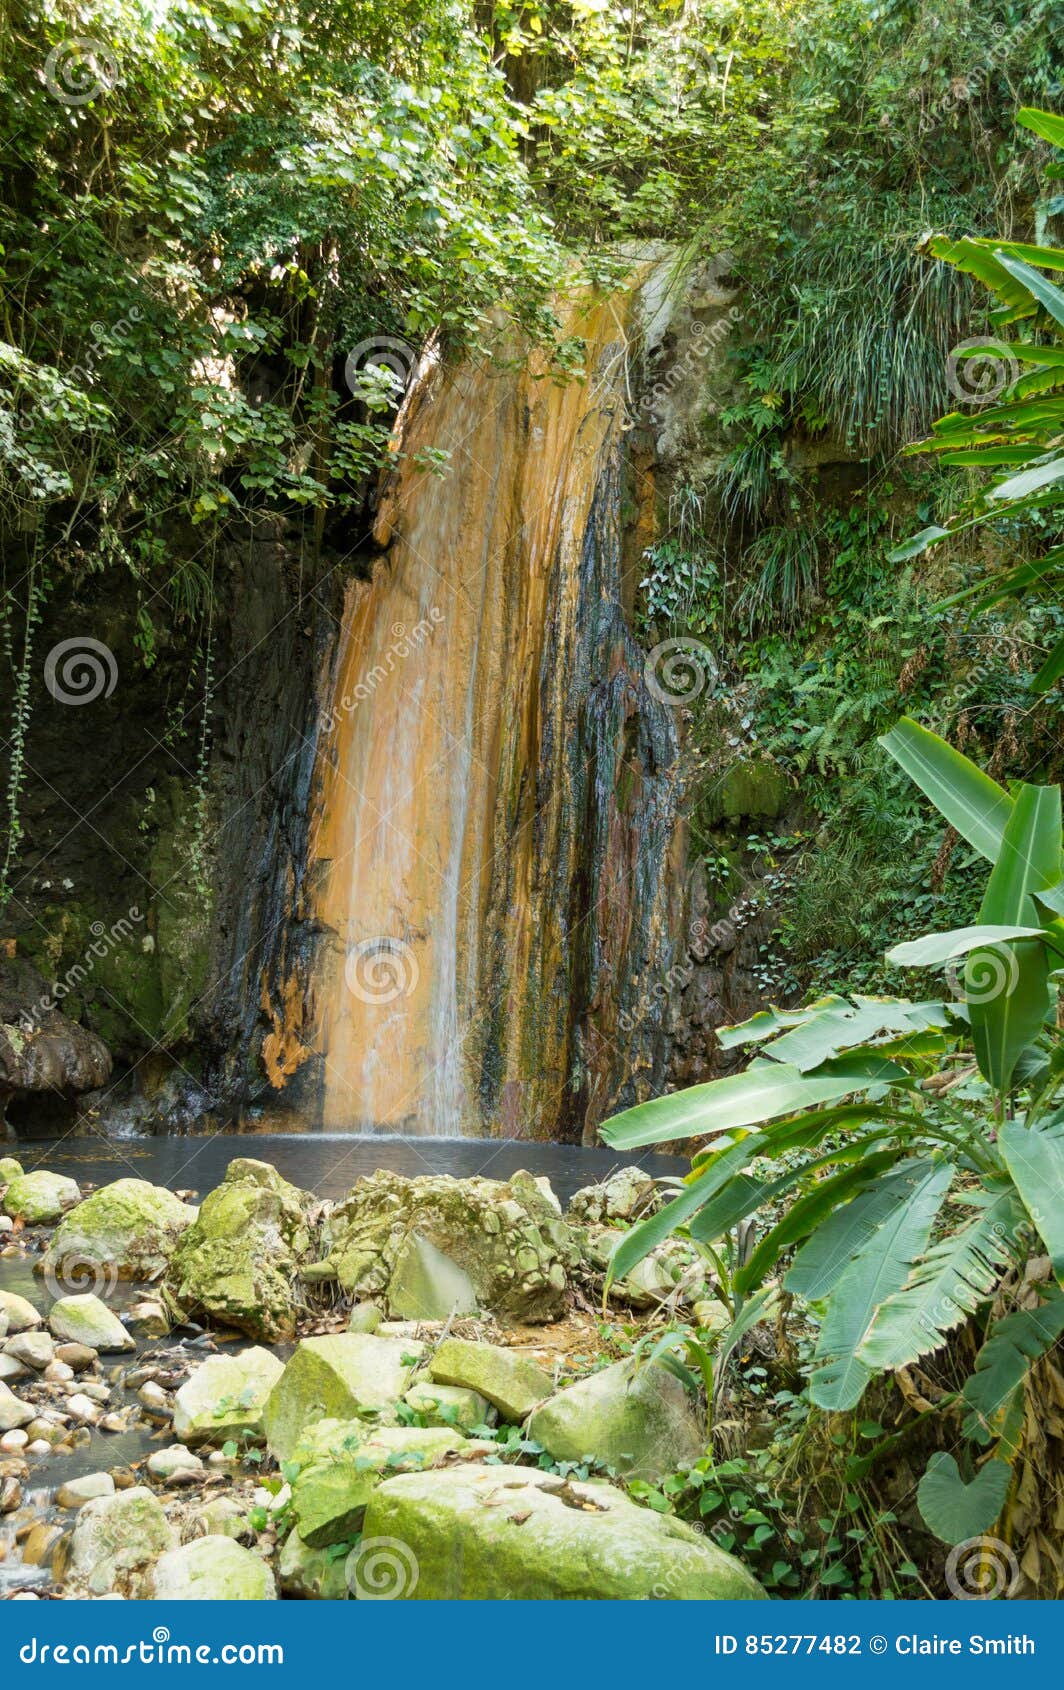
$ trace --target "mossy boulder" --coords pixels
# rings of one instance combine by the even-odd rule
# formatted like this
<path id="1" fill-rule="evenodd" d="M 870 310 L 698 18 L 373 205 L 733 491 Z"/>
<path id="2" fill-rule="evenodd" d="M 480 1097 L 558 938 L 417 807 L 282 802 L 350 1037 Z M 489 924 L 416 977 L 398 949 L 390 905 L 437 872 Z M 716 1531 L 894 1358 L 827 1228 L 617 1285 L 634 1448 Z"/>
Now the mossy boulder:
<path id="1" fill-rule="evenodd" d="M 571 1236 L 553 1197 L 528 1174 L 517 1173 L 507 1183 L 480 1178 L 461 1179 L 440 1175 L 409 1178 L 383 1170 L 360 1181 L 329 1216 L 326 1258 L 314 1268 L 315 1277 L 336 1278 L 344 1289 L 364 1298 L 385 1294 L 396 1313 L 407 1290 L 410 1239 L 413 1234 L 441 1255 L 468 1280 L 478 1305 L 514 1321 L 544 1322 L 558 1318 L 564 1311 L 568 1269 L 577 1259 Z"/>
<path id="2" fill-rule="evenodd" d="M 701 1410 L 679 1379 L 657 1363 L 641 1364 L 630 1358 L 612 1365 L 558 1392 L 532 1412 L 526 1426 L 527 1435 L 542 1445 L 556 1460 L 581 1462 L 589 1458 L 627 1476 L 656 1481 L 666 1473 L 695 1463 L 705 1452 L 707 1431 Z"/>
<path id="3" fill-rule="evenodd" d="M 183 1232 L 172 1258 L 165 1282 L 169 1300 L 183 1315 L 197 1315 L 218 1321 L 269 1343 L 294 1337 L 298 1308 L 297 1277 L 311 1246 L 311 1234 L 306 1220 L 311 1198 L 284 1180 L 270 1165 L 242 1158 L 230 1164 L 223 1182 L 203 1200 L 196 1221 Z"/>
<path id="4" fill-rule="evenodd" d="M 154 1280 L 163 1274 L 181 1236 L 194 1222 L 198 1212 L 165 1189 L 140 1179 L 124 1178 L 109 1184 L 83 1200 L 66 1215 L 55 1233 L 41 1269 L 61 1279 L 69 1276 L 75 1288 L 80 1268 L 86 1264 L 108 1267 L 126 1280 Z"/>
<path id="5" fill-rule="evenodd" d="M 462 1431 L 468 1431 L 477 1426 L 493 1425 L 497 1417 L 497 1410 L 477 1391 L 464 1387 L 427 1381 L 418 1381 L 406 1392 L 405 1403 L 419 1415 L 425 1425 L 451 1425 Z"/>
<path id="6" fill-rule="evenodd" d="M 270 1392 L 284 1371 L 283 1363 L 270 1351 L 260 1346 L 255 1346 L 235 1355 L 211 1356 L 198 1367 L 176 1393 L 173 1422 L 174 1436 L 193 1446 L 205 1443 L 221 1444 L 231 1439 L 247 1443 L 261 1442 L 264 1437 L 264 1409 Z"/>
<path id="7" fill-rule="evenodd" d="M 351 1539 L 361 1528 L 366 1504 L 383 1475 L 393 1472 L 424 1470 L 457 1453 L 484 1454 L 491 1446 L 483 1442 L 473 1444 L 454 1429 L 435 1427 L 371 1427 L 364 1421 L 340 1421 L 332 1419 L 318 1423 L 298 1446 L 291 1460 L 301 1468 L 292 1485 L 292 1509 L 300 1537 L 314 1549 Z"/>
<path id="8" fill-rule="evenodd" d="M 64 1297 L 55 1302 L 49 1312 L 48 1322 L 54 1336 L 61 1341 L 84 1345 L 101 1352 L 110 1353 L 130 1352 L 136 1349 L 135 1340 L 119 1319 L 94 1293 Z"/>
<path id="9" fill-rule="evenodd" d="M 135 1487 L 90 1501 L 81 1508 L 74 1526 L 69 1547 L 69 1573 L 85 1583 L 94 1595 L 106 1594 L 161 1553 L 172 1549 L 176 1540 L 159 1501 L 147 1487 Z"/>
<path id="10" fill-rule="evenodd" d="M 532 1469 L 464 1463 L 447 1470 L 388 1478 L 378 1485 L 367 1507 L 362 1535 L 369 1556 L 372 1540 L 388 1539 L 395 1546 L 393 1598 L 410 1600 L 738 1600 L 764 1598 L 763 1590 L 741 1563 L 680 1521 L 636 1505 L 608 1482 L 575 1482 Z M 356 1598 L 369 1583 L 371 1569 L 352 1556 L 348 1580 Z"/>
<path id="11" fill-rule="evenodd" d="M 27 1224 L 49 1224 L 58 1220 L 64 1212 L 80 1201 L 81 1193 L 76 1181 L 69 1177 L 41 1170 L 18 1175 L 8 1183 L 3 1200 L 3 1209 L 10 1217 L 23 1219 Z"/>
<path id="12" fill-rule="evenodd" d="M 475 1314 L 478 1306 L 476 1289 L 468 1274 L 419 1232 L 411 1230 L 401 1244 L 387 1288 L 388 1311 L 391 1319 L 433 1321 Z"/>
<path id="13" fill-rule="evenodd" d="M 273 1574 L 262 1558 L 252 1550 L 243 1547 L 228 1536 L 208 1535 L 163 1553 L 147 1579 L 145 1594 L 158 1600 L 223 1600 L 227 1601 L 276 1600 L 277 1594 Z"/>
<path id="14" fill-rule="evenodd" d="M 331 1557 L 323 1551 L 312 1548 L 301 1539 L 297 1530 L 293 1528 L 281 1549 L 277 1570 L 281 1591 L 285 1597 L 309 1600 L 346 1600 L 349 1596 L 346 1577 L 345 1556 Z"/>
<path id="15" fill-rule="evenodd" d="M 516 1422 L 523 1420 L 536 1405 L 553 1392 L 553 1380 L 537 1363 L 512 1349 L 458 1339 L 446 1339 L 430 1358 L 429 1371 L 433 1382 L 461 1386 L 476 1392 L 496 1408 L 505 1420 Z"/>
<path id="16" fill-rule="evenodd" d="M 14 1158 L 8 1157 L 0 1157 L 0 1186 L 6 1185 L 15 1179 L 21 1177 L 24 1171 L 21 1164 Z"/>
<path id="17" fill-rule="evenodd" d="M 279 1460 L 288 1460 L 313 1424 L 324 1419 L 351 1420 L 365 1415 L 394 1418 L 395 1404 L 404 1395 L 425 1348 L 415 1341 L 357 1333 L 346 1333 L 302 1340 L 269 1394 L 263 1415 L 268 1447 Z"/>

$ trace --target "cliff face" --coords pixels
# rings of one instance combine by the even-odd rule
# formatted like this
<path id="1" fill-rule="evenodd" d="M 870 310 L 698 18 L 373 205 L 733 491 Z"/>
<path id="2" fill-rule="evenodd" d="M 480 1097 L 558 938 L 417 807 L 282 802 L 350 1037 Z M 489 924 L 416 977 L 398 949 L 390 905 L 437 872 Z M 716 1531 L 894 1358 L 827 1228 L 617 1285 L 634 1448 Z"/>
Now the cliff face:
<path id="1" fill-rule="evenodd" d="M 627 293 L 574 305 L 566 330 L 584 341 L 586 379 L 559 383 L 534 359 L 491 368 L 424 369 L 399 428 L 400 465 L 380 507 L 376 536 L 385 549 L 371 580 L 349 585 L 332 698 L 320 736 L 311 842 L 311 908 L 324 936 L 313 973 L 308 1038 L 322 1061 L 324 1124 L 432 1133 L 579 1137 L 663 1074 L 664 1048 L 652 1013 L 622 1034 L 620 1019 L 637 1004 L 643 981 L 670 968 L 682 875 L 680 742 L 673 709 L 656 690 L 624 617 L 626 545 L 653 501 L 651 479 L 634 467 L 627 387 L 642 355 L 638 307 L 655 265 L 643 263 Z M 429 448 L 449 454 L 443 476 L 419 468 Z"/>
<path id="2" fill-rule="evenodd" d="M 317 555 L 278 519 L 235 533 L 214 564 L 216 606 L 208 633 L 169 634 L 146 671 L 132 613 L 98 601 L 88 609 L 115 653 L 121 686 L 86 709 L 61 709 L 43 695 L 31 720 L 29 765 L 36 771 L 9 930 L 50 979 L 78 966 L 100 921 L 122 936 L 78 976 L 65 1011 L 102 1034 L 117 1059 L 112 1084 L 95 1100 L 107 1118 L 156 1127 L 265 1126 L 590 1138 L 604 1116 L 672 1083 L 706 1076 L 714 1027 L 756 996 L 756 927 L 732 940 L 700 873 L 685 861 L 686 703 L 711 680 L 712 654 L 632 635 L 644 551 L 667 520 L 670 489 L 703 450 L 706 396 L 725 404 L 725 356 L 737 326 L 733 299 L 712 265 L 693 277 L 662 251 L 637 256 L 628 285 L 610 297 L 570 301 L 565 332 L 584 342 L 584 379 L 560 381 L 520 347 L 486 365 L 423 365 L 397 423 L 395 471 L 381 493 L 373 544 L 341 560 Z M 50 607 L 41 638 L 47 645 L 81 627 L 85 607 L 73 601 Z"/>

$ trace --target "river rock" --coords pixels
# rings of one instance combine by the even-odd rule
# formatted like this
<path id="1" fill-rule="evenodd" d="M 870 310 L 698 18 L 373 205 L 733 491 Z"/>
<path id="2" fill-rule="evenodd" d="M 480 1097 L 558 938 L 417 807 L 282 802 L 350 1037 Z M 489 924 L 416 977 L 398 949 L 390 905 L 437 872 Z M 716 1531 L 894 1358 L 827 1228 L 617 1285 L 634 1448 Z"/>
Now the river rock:
<path id="1" fill-rule="evenodd" d="M 55 1354 L 57 1360 L 72 1368 L 73 1372 L 77 1374 L 91 1369 L 98 1359 L 96 1350 L 91 1346 L 77 1342 L 57 1343 Z"/>
<path id="2" fill-rule="evenodd" d="M 462 1386 L 477 1392 L 495 1407 L 506 1421 L 517 1422 L 523 1420 L 538 1403 L 554 1390 L 553 1380 L 537 1363 L 513 1350 L 498 1346 L 451 1338 L 444 1341 L 430 1358 L 429 1371 L 434 1382 Z"/>
<path id="3" fill-rule="evenodd" d="M 101 1188 L 78 1204 L 60 1223 L 42 1265 L 44 1271 L 61 1280 L 69 1274 L 72 1291 L 87 1285 L 86 1270 L 95 1265 L 127 1280 L 150 1281 L 162 1276 L 181 1236 L 195 1220 L 198 1210 L 182 1202 L 169 1191 L 141 1179 L 123 1178 Z"/>
<path id="4" fill-rule="evenodd" d="M 285 1597 L 309 1600 L 346 1600 L 349 1596 L 345 1572 L 346 1556 L 330 1558 L 324 1551 L 313 1549 L 301 1539 L 297 1530 L 293 1529 L 285 1541 L 280 1554 L 277 1571 L 282 1593 Z"/>
<path id="5" fill-rule="evenodd" d="M 483 1453 L 490 1445 L 473 1445 L 455 1430 L 439 1428 L 387 1427 L 371 1428 L 363 1421 L 326 1420 L 318 1423 L 296 1449 L 292 1462 L 301 1469 L 292 1486 L 292 1508 L 300 1538 L 315 1549 L 353 1538 L 361 1526 L 368 1498 L 386 1471 L 422 1470 L 459 1451 Z"/>
<path id="6" fill-rule="evenodd" d="M 54 1360 L 54 1343 L 49 1334 L 40 1330 L 34 1329 L 26 1331 L 6 1340 L 4 1347 L 4 1354 L 11 1357 L 24 1366 L 40 1373 Z"/>
<path id="7" fill-rule="evenodd" d="M 59 1488 L 56 1497 L 57 1504 L 62 1508 L 78 1509 L 91 1500 L 116 1494 L 114 1478 L 108 1473 L 100 1472 L 69 1480 Z"/>
<path id="8" fill-rule="evenodd" d="M 230 1164 L 224 1182 L 205 1198 L 196 1221 L 182 1235 L 168 1270 L 167 1289 L 172 1303 L 186 1315 L 203 1315 L 261 1340 L 278 1341 L 294 1337 L 297 1311 L 295 1280 L 312 1243 L 306 1217 L 311 1198 L 284 1180 L 271 1166 L 248 1159 L 239 1159 Z"/>
<path id="9" fill-rule="evenodd" d="M 4 1384 L 0 1381 L 0 1434 L 25 1427 L 35 1418 L 36 1412 L 34 1408 L 21 1400 Z"/>
<path id="10" fill-rule="evenodd" d="M 629 1357 L 587 1377 L 555 1394 L 532 1413 L 525 1428 L 528 1436 L 541 1444 L 556 1460 L 578 1462 L 591 1458 L 622 1474 L 653 1481 L 678 1468 L 690 1466 L 706 1452 L 705 1419 L 680 1380 L 658 1363 L 641 1364 Z"/>
<path id="11" fill-rule="evenodd" d="M 347 1331 L 371 1334 L 376 1332 L 383 1319 L 383 1313 L 377 1304 L 370 1302 L 357 1303 L 352 1309 L 348 1322 Z"/>
<path id="12" fill-rule="evenodd" d="M 477 1426 L 494 1425 L 498 1411 L 477 1391 L 463 1387 L 433 1382 L 420 1381 L 411 1386 L 404 1400 L 420 1417 L 426 1425 L 453 1426 L 464 1433 Z"/>
<path id="13" fill-rule="evenodd" d="M 457 1264 L 417 1231 L 410 1231 L 400 1245 L 386 1292 L 389 1315 L 399 1320 L 434 1321 L 475 1314 L 477 1310 L 477 1292 L 470 1277 Z"/>
<path id="14" fill-rule="evenodd" d="M 159 1501 L 147 1487 L 137 1486 L 88 1502 L 80 1509 L 71 1536 L 69 1566 L 70 1573 L 85 1582 L 94 1594 L 99 1595 L 113 1590 L 119 1580 L 174 1546 L 175 1539 Z"/>
<path id="15" fill-rule="evenodd" d="M 642 1309 L 654 1307 L 669 1299 L 688 1304 L 706 1296 L 709 1286 L 706 1263 L 693 1246 L 680 1239 L 667 1239 L 633 1267 L 627 1275 L 610 1285 L 609 1300 Z M 617 1227 L 591 1227 L 579 1236 L 583 1258 L 597 1273 L 605 1273 L 613 1252 L 627 1234 Z"/>
<path id="16" fill-rule="evenodd" d="M 336 1277 L 344 1289 L 366 1298 L 388 1290 L 411 1233 L 428 1243 L 468 1278 L 480 1306 L 515 1321 L 541 1322 L 556 1319 L 564 1312 L 567 1268 L 578 1260 L 569 1231 L 553 1203 L 529 1174 L 518 1173 L 507 1183 L 480 1178 L 458 1179 L 443 1174 L 408 1178 L 382 1169 L 355 1184 L 347 1198 L 335 1207 L 328 1220 L 329 1255 L 312 1270 L 315 1277 Z"/>
<path id="17" fill-rule="evenodd" d="M 742 1564 L 682 1522 L 635 1504 L 609 1483 L 566 1481 L 555 1475 L 525 1468 L 465 1464 L 443 1471 L 387 1478 L 373 1493 L 364 1518 L 363 1543 L 386 1538 L 392 1542 L 393 1597 L 423 1600 L 576 1600 L 595 1599 L 726 1600 L 763 1598 L 764 1592 Z M 369 1562 L 352 1556 L 348 1577 L 354 1595 L 382 1595 Z"/>
<path id="18" fill-rule="evenodd" d="M 187 1482 L 201 1475 L 204 1469 L 202 1460 L 181 1443 L 154 1452 L 148 1457 L 147 1468 L 152 1475 L 166 1482 Z"/>
<path id="19" fill-rule="evenodd" d="M 212 1535 L 228 1536 L 238 1541 L 253 1541 L 254 1533 L 249 1523 L 247 1508 L 234 1497 L 225 1495 L 215 1497 L 200 1508 L 191 1516 L 185 1536 L 190 1540 L 195 1536 Z"/>
<path id="20" fill-rule="evenodd" d="M 150 1300 L 139 1302 L 128 1309 L 125 1318 L 125 1323 L 130 1331 L 145 1339 L 164 1337 L 170 1332 L 170 1322 L 162 1303 Z"/>
<path id="21" fill-rule="evenodd" d="M 27 1368 L 12 1355 L 0 1351 L 0 1381 L 9 1384 L 14 1380 L 23 1376 L 28 1372 Z"/>
<path id="22" fill-rule="evenodd" d="M 226 1536 L 207 1535 L 167 1552 L 160 1557 L 147 1580 L 145 1594 L 160 1600 L 275 1600 L 277 1593 L 272 1573 L 260 1556 Z"/>
<path id="23" fill-rule="evenodd" d="M 0 1186 L 6 1185 L 17 1178 L 21 1177 L 24 1171 L 21 1164 L 13 1157 L 0 1157 Z"/>
<path id="24" fill-rule="evenodd" d="M 0 1289 L 0 1313 L 7 1316 L 7 1331 L 10 1335 L 41 1326 L 43 1322 L 43 1315 L 32 1303 L 17 1294 Z"/>
<path id="25" fill-rule="evenodd" d="M 118 1353 L 135 1351 L 136 1342 L 119 1319 L 94 1293 L 63 1297 L 53 1304 L 47 1320 L 55 1337 L 66 1342 L 75 1342 L 105 1353 Z"/>
<path id="26" fill-rule="evenodd" d="M 81 1195 L 77 1182 L 68 1177 L 43 1170 L 37 1170 L 17 1177 L 8 1184 L 3 1200 L 3 1207 L 10 1216 L 23 1219 L 28 1224 L 49 1224 L 59 1219 L 63 1212 L 79 1202 Z"/>
<path id="27" fill-rule="evenodd" d="M 231 1439 L 246 1442 L 261 1442 L 264 1436 L 263 1413 L 268 1395 L 284 1371 L 283 1363 L 269 1350 L 256 1345 L 239 1354 L 212 1356 L 202 1363 L 175 1394 L 173 1425 L 176 1436 L 191 1445 L 206 1443 L 223 1443 Z"/>
<path id="28" fill-rule="evenodd" d="M 394 1339 L 362 1334 L 347 1333 L 307 1339 L 299 1344 L 267 1399 L 264 1416 L 268 1446 L 279 1460 L 288 1460 L 307 1427 L 324 1418 L 350 1420 L 368 1412 L 394 1411 L 395 1404 L 408 1387 L 413 1371 L 424 1353 L 424 1345 L 410 1339 Z"/>
<path id="29" fill-rule="evenodd" d="M 636 1166 L 619 1169 L 604 1181 L 581 1189 L 573 1195 L 567 1218 L 573 1223 L 586 1225 L 618 1220 L 630 1221 L 653 1212 L 661 1204 L 654 1179 Z"/>

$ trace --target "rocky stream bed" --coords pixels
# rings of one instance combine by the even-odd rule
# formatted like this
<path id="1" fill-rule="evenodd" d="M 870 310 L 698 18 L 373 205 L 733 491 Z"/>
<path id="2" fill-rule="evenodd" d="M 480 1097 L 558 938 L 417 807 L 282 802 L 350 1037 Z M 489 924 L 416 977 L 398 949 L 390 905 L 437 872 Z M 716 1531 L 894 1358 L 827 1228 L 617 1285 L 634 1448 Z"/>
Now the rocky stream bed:
<path id="1" fill-rule="evenodd" d="M 207 1195 L 124 1177 L 93 1189 L 68 1174 L 0 1157 L 0 1594 L 8 1598 L 335 1599 L 754 1598 L 763 1594 L 747 1570 L 695 1528 L 640 1504 L 625 1487 L 694 1463 L 706 1450 L 705 1408 L 674 1373 L 642 1352 L 623 1354 L 601 1316 L 605 1264 L 622 1228 L 660 1203 L 660 1186 L 635 1167 L 574 1193 L 565 1212 L 547 1178 L 514 1168 L 505 1180 L 374 1170 L 337 1198 L 321 1199 L 288 1182 L 271 1164 L 242 1156 Z M 609 1293 L 629 1340 L 675 1314 L 709 1334 L 724 1314 L 701 1258 L 672 1240 Z"/>

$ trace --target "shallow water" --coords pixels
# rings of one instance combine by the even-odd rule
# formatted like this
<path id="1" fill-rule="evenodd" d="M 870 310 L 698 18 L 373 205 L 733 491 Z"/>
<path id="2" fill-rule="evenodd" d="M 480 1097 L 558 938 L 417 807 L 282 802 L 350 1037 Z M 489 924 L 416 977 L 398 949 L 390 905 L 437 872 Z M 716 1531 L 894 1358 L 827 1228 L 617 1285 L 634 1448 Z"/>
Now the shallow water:
<path id="1" fill-rule="evenodd" d="M 449 1174 L 459 1177 L 483 1176 L 503 1181 L 520 1169 L 548 1178 L 563 1206 L 580 1187 L 603 1179 L 620 1166 L 637 1165 L 655 1177 L 681 1177 L 690 1167 L 684 1158 L 653 1153 L 626 1157 L 607 1149 L 519 1140 L 330 1135 L 223 1135 L 201 1139 L 181 1137 L 110 1141 L 92 1135 L 28 1141 L 3 1149 L 20 1160 L 27 1171 L 38 1166 L 69 1175 L 84 1183 L 102 1184 L 123 1177 L 137 1177 L 174 1188 L 191 1188 L 202 1194 L 220 1184 L 229 1163 L 237 1157 L 250 1157 L 273 1164 L 285 1178 L 323 1198 L 338 1199 L 360 1178 L 382 1168 L 406 1175 Z"/>

